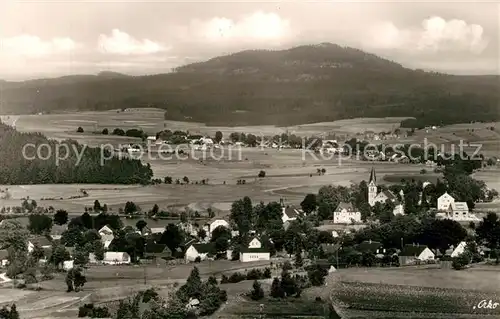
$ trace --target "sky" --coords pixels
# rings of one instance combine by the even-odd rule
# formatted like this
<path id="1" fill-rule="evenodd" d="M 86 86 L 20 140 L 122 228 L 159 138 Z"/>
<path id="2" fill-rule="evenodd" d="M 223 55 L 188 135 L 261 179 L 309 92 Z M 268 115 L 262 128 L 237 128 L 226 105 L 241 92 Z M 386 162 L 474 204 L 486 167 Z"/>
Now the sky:
<path id="1" fill-rule="evenodd" d="M 175 1 L 95 1 L 75 0 L 53 1 L 30 1 L 0 0 L 0 79 L 15 80 L 76 74 L 95 74 L 102 71 L 112 71 L 135 75 L 169 72 L 178 66 L 248 49 L 286 49 L 294 46 L 327 42 L 358 48 L 392 60 L 409 67 L 455 74 L 500 74 L 500 6 L 493 2 L 412 1 L 298 1 Z"/>

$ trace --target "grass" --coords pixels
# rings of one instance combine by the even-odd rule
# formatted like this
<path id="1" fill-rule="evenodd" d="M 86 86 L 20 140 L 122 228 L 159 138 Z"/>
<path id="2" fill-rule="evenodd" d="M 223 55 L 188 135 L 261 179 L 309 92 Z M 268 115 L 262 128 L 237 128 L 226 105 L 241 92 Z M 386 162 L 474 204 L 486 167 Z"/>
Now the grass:
<path id="1" fill-rule="evenodd" d="M 417 268 L 369 269 L 352 269 L 341 271 L 335 274 L 337 280 L 331 289 L 332 296 L 336 304 L 348 318 L 423 318 L 449 319 L 460 318 L 473 318 L 489 315 L 493 317 L 500 315 L 500 306 L 495 309 L 473 309 L 482 300 L 491 300 L 498 303 L 500 299 L 500 289 L 497 280 L 492 280 L 498 268 L 486 266 L 477 266 L 470 269 L 461 271 Z"/>

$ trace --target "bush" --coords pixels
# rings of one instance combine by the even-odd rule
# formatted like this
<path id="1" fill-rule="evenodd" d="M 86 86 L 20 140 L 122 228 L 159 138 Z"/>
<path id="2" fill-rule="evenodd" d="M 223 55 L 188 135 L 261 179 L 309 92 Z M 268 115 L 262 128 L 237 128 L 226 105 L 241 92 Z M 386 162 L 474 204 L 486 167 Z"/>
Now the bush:
<path id="1" fill-rule="evenodd" d="M 266 176 L 266 172 L 262 170 L 261 170 L 258 175 L 259 178 L 262 178 Z"/>
<path id="2" fill-rule="evenodd" d="M 237 283 L 242 281 L 246 279 L 246 275 L 245 275 L 241 273 L 235 272 L 229 278 L 229 283 Z"/>
<path id="3" fill-rule="evenodd" d="M 427 172 L 427 170 L 425 169 L 421 169 L 420 172 L 420 174 L 426 174 Z"/>
<path id="4" fill-rule="evenodd" d="M 200 256 L 199 256 L 195 258 L 194 262 L 197 263 L 201 262 L 201 260 Z"/>
<path id="5" fill-rule="evenodd" d="M 246 278 L 248 280 L 253 280 L 262 279 L 264 277 L 262 272 L 258 269 L 252 269 L 247 273 Z"/>
<path id="6" fill-rule="evenodd" d="M 79 307 L 78 317 L 82 317 L 101 318 L 107 318 L 111 317 L 111 315 L 107 307 L 96 307 L 95 308 L 93 304 L 86 304 L 83 306 Z"/>
<path id="7" fill-rule="evenodd" d="M 105 127 L 102 131 L 103 136 L 104 135 L 108 135 L 109 133 L 108 129 L 106 128 Z"/>
<path id="8" fill-rule="evenodd" d="M 458 256 L 453 258 L 452 259 L 452 265 L 453 269 L 458 270 L 464 269 L 466 265 L 468 265 L 470 261 L 468 254 L 464 253 L 463 253 Z"/>
<path id="9" fill-rule="evenodd" d="M 125 135 L 125 131 L 119 128 L 115 128 L 112 133 L 112 135 L 123 136 Z"/>
<path id="10" fill-rule="evenodd" d="M 271 273 L 271 269 L 268 267 L 266 267 L 264 271 L 263 275 L 265 279 L 270 279 L 272 275 Z"/>
<path id="11" fill-rule="evenodd" d="M 84 131 L 82 127 L 78 127 L 77 129 L 77 133 L 84 133 Z"/>
<path id="12" fill-rule="evenodd" d="M 225 275 L 223 274 L 221 278 L 221 282 L 219 283 L 224 284 L 229 283 L 229 278 Z"/>
<path id="13" fill-rule="evenodd" d="M 261 286 L 259 282 L 256 279 L 253 284 L 253 288 L 251 292 L 250 293 L 250 298 L 255 301 L 260 300 L 263 298 L 264 298 L 264 291 Z"/>

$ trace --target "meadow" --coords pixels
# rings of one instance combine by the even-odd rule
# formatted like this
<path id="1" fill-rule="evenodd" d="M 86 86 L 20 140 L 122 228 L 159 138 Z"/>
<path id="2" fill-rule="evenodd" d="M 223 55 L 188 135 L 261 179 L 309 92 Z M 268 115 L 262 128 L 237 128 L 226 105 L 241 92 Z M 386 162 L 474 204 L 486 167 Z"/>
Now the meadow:
<path id="1" fill-rule="evenodd" d="M 211 152 L 192 151 L 187 159 L 179 158 L 161 158 L 154 152 L 145 154 L 140 158 L 146 163 L 150 164 L 155 178 L 162 179 L 167 176 L 181 180 L 185 176 L 192 182 L 188 185 L 157 185 L 149 186 L 127 185 L 34 185 L 0 186 L 1 189 L 9 189 L 12 198 L 0 200 L 0 206 L 18 206 L 22 198 L 30 197 L 45 207 L 51 206 L 73 212 L 82 212 L 85 207 L 91 207 L 96 199 L 116 212 L 130 198 L 146 211 L 156 204 L 162 209 L 174 209 L 188 206 L 194 210 L 205 210 L 210 207 L 217 211 L 227 211 L 234 200 L 249 195 L 254 202 L 279 200 L 281 196 L 289 203 L 298 204 L 307 193 L 316 193 L 321 186 L 331 184 L 347 186 L 367 178 L 371 167 L 376 167 L 379 183 L 398 183 L 402 178 L 434 181 L 440 176 L 432 173 L 432 169 L 421 165 L 364 162 L 331 155 L 323 157 L 299 150 L 260 148 L 243 148 L 232 150 L 224 149 Z M 300 135 L 322 135 L 345 134 L 349 137 L 365 131 L 390 131 L 398 127 L 401 118 L 385 118 L 377 119 L 363 118 L 303 125 L 286 128 L 270 126 L 222 127 L 210 127 L 200 123 L 164 121 L 162 109 L 127 109 L 126 111 L 88 112 L 59 114 L 7 116 L 1 117 L 5 122 L 15 125 L 18 130 L 28 132 L 41 132 L 51 138 L 62 139 L 69 138 L 94 146 L 105 143 L 120 144 L 139 141 L 133 138 L 91 133 L 107 127 L 110 131 L 117 126 L 124 129 L 139 128 L 151 135 L 163 129 L 178 130 L 188 130 L 192 134 L 213 134 L 220 129 L 226 137 L 233 131 L 257 134 L 272 135 L 287 132 Z M 393 143 L 421 142 L 425 139 L 447 145 L 458 143 L 460 138 L 467 138 L 475 143 L 485 142 L 484 153 L 498 154 L 498 131 L 489 129 L 494 123 L 479 123 L 447 126 L 426 132 L 422 130 L 405 140 L 394 140 Z M 500 189 L 500 178 L 496 169 L 476 173 L 476 177 L 484 180 L 491 187 Z M 496 209 L 497 203 L 484 205 L 484 209 Z M 267 173 L 265 178 L 256 177 L 261 169 Z M 317 169 L 326 168 L 325 175 L 317 175 Z M 86 133 L 76 133 L 77 126 L 82 126 Z M 203 179 L 207 180 L 209 185 L 195 185 Z M 237 180 L 245 180 L 245 185 L 237 185 Z M 418 174 L 423 167 L 429 174 Z M 210 158 L 212 153 L 217 159 Z M 82 196 L 84 190 L 88 196 Z"/>
<path id="2" fill-rule="evenodd" d="M 431 268 L 418 268 L 412 267 L 385 269 L 372 269 L 368 270 L 358 269 L 354 271 L 336 273 L 335 283 L 332 288 L 331 293 L 332 299 L 341 314 L 346 318 L 448 318 L 492 318 L 500 316 L 500 308 L 492 309 L 477 308 L 478 303 L 483 300 L 500 301 L 500 292 L 498 268 L 486 266 L 477 266 L 470 269 L 459 271 Z"/>

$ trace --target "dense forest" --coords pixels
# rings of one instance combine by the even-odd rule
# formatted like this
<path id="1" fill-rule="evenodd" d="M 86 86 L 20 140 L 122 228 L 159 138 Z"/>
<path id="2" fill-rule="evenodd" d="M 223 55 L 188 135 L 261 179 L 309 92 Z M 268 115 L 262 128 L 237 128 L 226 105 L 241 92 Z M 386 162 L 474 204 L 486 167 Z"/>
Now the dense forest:
<path id="1" fill-rule="evenodd" d="M 149 165 L 143 165 L 140 160 L 114 157 L 108 160 L 103 159 L 101 166 L 101 149 L 85 147 L 74 141 L 69 140 L 59 143 L 37 133 L 21 133 L 9 126 L 0 123 L 0 184 L 34 184 L 57 183 L 87 183 L 110 184 L 125 184 L 148 183 L 153 175 Z M 33 144 L 34 146 L 26 147 L 23 152 L 24 145 Z M 67 144 L 68 154 L 63 144 Z M 79 162 L 79 154 L 83 154 Z M 56 149 L 60 150 L 57 156 Z M 38 148 L 39 154 L 35 154 Z M 48 145 L 42 147 L 39 145 Z"/>
<path id="2" fill-rule="evenodd" d="M 238 125 L 261 124 L 288 125 L 327 121 L 358 117 L 379 117 L 396 116 L 417 118 L 422 125 L 434 125 L 464 122 L 497 120 L 499 116 L 499 103 L 498 76 L 457 76 L 408 69 L 398 64 L 359 50 L 326 43 L 318 45 L 303 46 L 281 51 L 249 50 L 181 67 L 171 73 L 146 76 L 129 76 L 117 74 L 82 75 L 21 82 L 3 82 L 1 86 L 2 100 L 0 110 L 2 114 L 118 109 L 134 107 L 156 107 L 165 109 L 165 118 L 172 120 L 188 120 L 204 122 L 210 125 Z"/>

